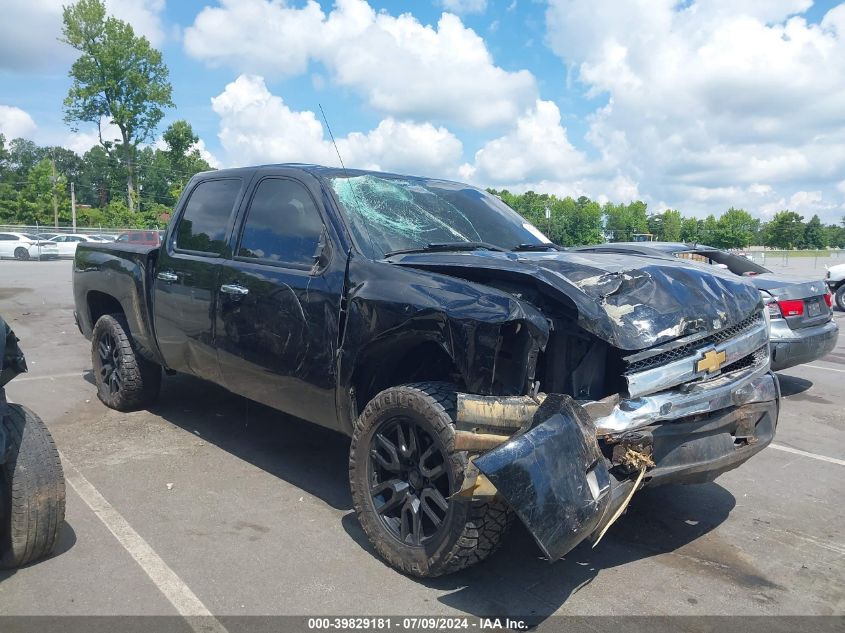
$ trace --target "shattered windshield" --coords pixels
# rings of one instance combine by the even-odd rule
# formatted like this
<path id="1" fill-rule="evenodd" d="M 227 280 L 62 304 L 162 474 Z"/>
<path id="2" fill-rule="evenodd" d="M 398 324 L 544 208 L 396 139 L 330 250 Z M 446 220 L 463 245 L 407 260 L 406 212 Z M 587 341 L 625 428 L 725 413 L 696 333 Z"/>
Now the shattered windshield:
<path id="1" fill-rule="evenodd" d="M 349 177 L 339 176 L 328 180 L 342 206 L 359 246 L 372 258 L 379 259 L 392 252 L 410 249 L 423 249 L 430 245 L 460 243 L 483 243 L 509 250 L 522 245 L 540 245 L 550 243 L 543 234 L 495 196 L 469 186 L 446 181 L 369 175 Z"/>

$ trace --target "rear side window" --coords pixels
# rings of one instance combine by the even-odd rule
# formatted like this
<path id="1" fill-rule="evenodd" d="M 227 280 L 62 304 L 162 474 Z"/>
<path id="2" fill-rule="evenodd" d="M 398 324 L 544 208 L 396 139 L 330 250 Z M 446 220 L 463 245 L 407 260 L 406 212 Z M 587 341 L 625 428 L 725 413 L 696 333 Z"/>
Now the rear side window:
<path id="1" fill-rule="evenodd" d="M 319 212 L 304 186 L 294 181 L 269 177 L 259 183 L 249 208 L 237 253 L 240 258 L 257 259 L 300 267 L 311 267 L 314 263 L 323 227 Z"/>
<path id="2" fill-rule="evenodd" d="M 212 254 L 222 254 L 226 244 L 226 231 L 232 211 L 241 187 L 241 179 L 224 179 L 201 182 L 192 192 L 177 228 L 175 245 L 177 249 L 195 251 Z"/>

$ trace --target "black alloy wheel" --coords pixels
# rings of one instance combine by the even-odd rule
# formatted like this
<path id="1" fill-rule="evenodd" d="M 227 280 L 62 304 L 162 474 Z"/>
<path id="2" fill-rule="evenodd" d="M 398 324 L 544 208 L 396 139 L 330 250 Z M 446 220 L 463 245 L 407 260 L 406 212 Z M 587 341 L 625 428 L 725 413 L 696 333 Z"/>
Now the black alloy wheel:
<path id="1" fill-rule="evenodd" d="M 401 543 L 412 546 L 424 545 L 439 535 L 446 522 L 450 505 L 448 499 L 453 487 L 452 474 L 444 447 L 425 427 L 412 419 L 403 417 L 386 420 L 374 435 L 369 459 L 370 491 L 374 507 L 389 533 Z"/>
<path id="2" fill-rule="evenodd" d="M 110 394 L 115 395 L 119 394 L 122 384 L 119 368 L 120 368 L 120 351 L 114 338 L 111 333 L 107 332 L 103 334 L 98 343 L 98 354 L 100 361 L 100 365 L 99 370 L 102 383 L 107 386 Z"/>

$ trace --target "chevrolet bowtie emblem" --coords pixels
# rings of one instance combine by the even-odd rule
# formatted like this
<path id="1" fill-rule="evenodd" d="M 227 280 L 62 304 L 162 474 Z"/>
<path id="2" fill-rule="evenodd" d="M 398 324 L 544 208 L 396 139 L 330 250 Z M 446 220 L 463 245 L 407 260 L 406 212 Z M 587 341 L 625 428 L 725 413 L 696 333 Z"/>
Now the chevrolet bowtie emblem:
<path id="1" fill-rule="evenodd" d="M 717 352 L 714 350 L 709 350 L 704 353 L 703 357 L 696 362 L 696 372 L 703 372 L 712 373 L 719 370 L 726 359 L 726 352 L 724 351 Z"/>

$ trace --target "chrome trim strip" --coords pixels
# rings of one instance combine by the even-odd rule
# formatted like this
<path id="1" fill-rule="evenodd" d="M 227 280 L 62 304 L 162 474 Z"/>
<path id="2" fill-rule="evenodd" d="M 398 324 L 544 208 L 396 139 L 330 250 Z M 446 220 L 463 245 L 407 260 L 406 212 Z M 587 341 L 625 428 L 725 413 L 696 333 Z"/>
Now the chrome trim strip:
<path id="1" fill-rule="evenodd" d="M 693 354 L 672 362 L 646 370 L 625 376 L 628 386 L 628 392 L 631 397 L 637 397 L 657 392 L 698 379 L 706 379 L 708 375 L 695 371 L 695 367 L 703 352 L 711 349 L 717 352 L 725 352 L 726 356 L 723 366 L 727 366 L 750 354 L 768 343 L 769 335 L 767 323 L 762 322 L 759 326 L 738 337 L 719 344 L 715 346 L 701 349 Z"/>
<path id="2" fill-rule="evenodd" d="M 630 430 L 660 422 L 674 420 L 730 407 L 775 400 L 778 396 L 776 381 L 769 369 L 769 360 L 762 366 L 738 370 L 698 384 L 643 397 L 631 398 L 620 401 L 609 415 L 594 420 L 598 434 L 612 434 Z"/>

